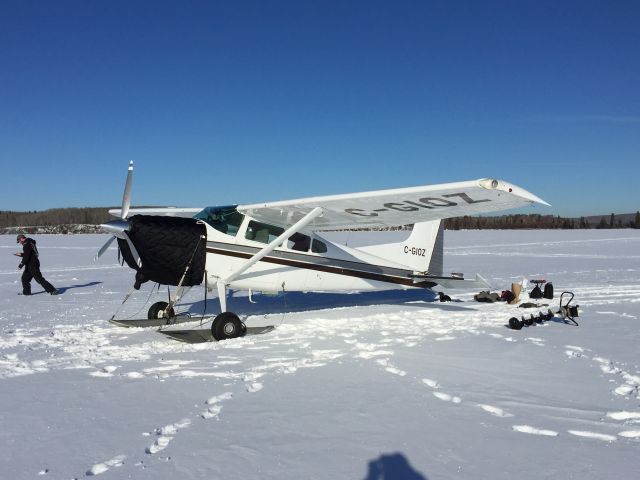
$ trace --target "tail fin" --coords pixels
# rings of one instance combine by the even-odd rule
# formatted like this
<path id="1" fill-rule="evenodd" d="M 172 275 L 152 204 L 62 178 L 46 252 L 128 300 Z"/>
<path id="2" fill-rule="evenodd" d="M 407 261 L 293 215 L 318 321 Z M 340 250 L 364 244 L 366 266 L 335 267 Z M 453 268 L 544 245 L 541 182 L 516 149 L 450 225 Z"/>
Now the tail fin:
<path id="1" fill-rule="evenodd" d="M 413 230 L 407 239 L 401 242 L 367 246 L 357 249 L 367 252 L 408 267 L 417 272 L 422 272 L 441 277 L 443 273 L 443 230 L 440 219 L 414 224 Z"/>

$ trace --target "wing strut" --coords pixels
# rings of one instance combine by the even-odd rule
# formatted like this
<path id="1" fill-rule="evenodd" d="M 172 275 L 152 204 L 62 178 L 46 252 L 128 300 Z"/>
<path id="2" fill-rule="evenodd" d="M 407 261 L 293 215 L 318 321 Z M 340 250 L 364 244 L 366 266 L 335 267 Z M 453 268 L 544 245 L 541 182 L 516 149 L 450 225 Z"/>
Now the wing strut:
<path id="1" fill-rule="evenodd" d="M 315 218 L 322 214 L 323 210 L 321 207 L 316 207 L 308 213 L 297 222 L 286 230 L 278 237 L 267 245 L 244 263 L 241 267 L 224 278 L 219 278 L 217 282 L 218 293 L 222 312 L 226 312 L 226 287 L 256 263 L 271 252 L 293 234 L 298 232 L 310 223 Z"/>

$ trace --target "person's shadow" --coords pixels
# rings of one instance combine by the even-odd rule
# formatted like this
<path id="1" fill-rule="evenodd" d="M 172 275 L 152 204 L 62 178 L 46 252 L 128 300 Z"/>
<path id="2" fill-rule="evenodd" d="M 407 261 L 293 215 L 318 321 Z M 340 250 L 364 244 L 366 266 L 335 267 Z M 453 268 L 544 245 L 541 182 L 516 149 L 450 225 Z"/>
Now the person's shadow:
<path id="1" fill-rule="evenodd" d="M 427 477 L 412 468 L 407 459 L 400 453 L 384 454 L 377 458 L 369 462 L 367 475 L 365 480 L 427 480 Z"/>
<path id="2" fill-rule="evenodd" d="M 63 294 L 67 292 L 68 290 L 76 288 L 83 288 L 101 284 L 104 282 L 95 281 L 94 282 L 90 282 L 85 284 L 72 285 L 67 287 L 58 287 L 57 289 L 59 294 Z"/>

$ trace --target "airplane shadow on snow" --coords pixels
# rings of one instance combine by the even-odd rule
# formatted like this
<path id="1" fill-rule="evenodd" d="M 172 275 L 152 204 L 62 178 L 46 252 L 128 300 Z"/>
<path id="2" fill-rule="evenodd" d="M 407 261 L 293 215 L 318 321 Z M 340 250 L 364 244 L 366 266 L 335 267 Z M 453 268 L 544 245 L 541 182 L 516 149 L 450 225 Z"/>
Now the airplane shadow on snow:
<path id="1" fill-rule="evenodd" d="M 405 456 L 399 453 L 392 454 L 384 454 L 377 458 L 369 462 L 366 480 L 427 480 L 427 477 L 412 468 Z"/>
<path id="2" fill-rule="evenodd" d="M 382 305 L 397 305 L 434 308 L 441 310 L 452 311 L 468 310 L 468 308 L 459 305 L 455 302 L 439 302 L 436 293 L 430 290 L 396 290 L 348 293 L 289 292 L 272 295 L 254 293 L 253 298 L 254 303 L 250 302 L 248 296 L 235 296 L 232 291 L 227 300 L 227 310 L 243 315 L 261 315 L 287 313 L 295 313 L 328 309 L 363 306 Z M 201 315 L 205 313 L 211 315 L 219 313 L 220 307 L 217 297 L 209 299 L 194 302 L 178 304 L 178 307 L 188 307 L 188 312 L 192 315 Z"/>

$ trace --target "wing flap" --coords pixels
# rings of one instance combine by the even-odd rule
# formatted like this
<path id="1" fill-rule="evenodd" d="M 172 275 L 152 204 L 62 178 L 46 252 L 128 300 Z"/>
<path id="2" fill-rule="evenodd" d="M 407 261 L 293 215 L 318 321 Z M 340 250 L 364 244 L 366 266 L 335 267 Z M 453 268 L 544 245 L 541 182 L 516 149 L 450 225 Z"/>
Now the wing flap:
<path id="1" fill-rule="evenodd" d="M 283 226 L 290 225 L 297 221 L 316 207 L 321 207 L 324 211 L 308 228 L 314 231 L 332 230 L 346 228 L 369 228 L 392 227 L 439 219 L 493 212 L 537 204 L 549 205 L 548 203 L 522 188 L 501 180 L 491 179 L 480 179 L 471 181 L 338 195 L 315 197 L 294 200 L 237 206 L 239 211 L 265 223 Z"/>

